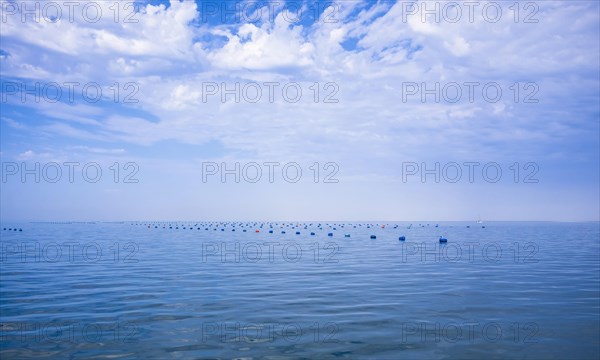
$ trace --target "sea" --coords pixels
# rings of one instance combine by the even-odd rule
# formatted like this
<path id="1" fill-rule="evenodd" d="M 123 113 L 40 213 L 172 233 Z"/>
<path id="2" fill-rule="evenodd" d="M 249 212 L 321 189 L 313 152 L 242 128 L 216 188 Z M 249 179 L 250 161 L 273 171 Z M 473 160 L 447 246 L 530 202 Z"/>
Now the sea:
<path id="1" fill-rule="evenodd" d="M 12 359 L 598 359 L 600 355 L 600 223 L 510 222 L 358 222 L 311 221 L 307 222 L 128 221 L 126 222 L 0 223 L 0 359 Z"/>

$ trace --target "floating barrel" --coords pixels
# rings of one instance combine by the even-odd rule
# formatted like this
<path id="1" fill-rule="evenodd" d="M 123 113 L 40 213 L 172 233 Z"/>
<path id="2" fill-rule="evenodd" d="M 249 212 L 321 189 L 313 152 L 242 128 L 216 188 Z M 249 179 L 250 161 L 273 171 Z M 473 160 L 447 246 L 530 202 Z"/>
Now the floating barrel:
<path id="1" fill-rule="evenodd" d="M 333 233 L 328 233 L 328 236 L 333 236 Z"/>
<path id="2" fill-rule="evenodd" d="M 406 240 L 405 236 L 400 236 L 399 239 L 399 241 L 405 241 Z"/>
<path id="3" fill-rule="evenodd" d="M 376 239 L 376 236 L 375 235 L 371 235 L 370 238 L 371 239 Z"/>
<path id="4" fill-rule="evenodd" d="M 446 243 L 447 241 L 447 239 L 441 236 L 439 238 L 439 242 L 442 243 Z"/>

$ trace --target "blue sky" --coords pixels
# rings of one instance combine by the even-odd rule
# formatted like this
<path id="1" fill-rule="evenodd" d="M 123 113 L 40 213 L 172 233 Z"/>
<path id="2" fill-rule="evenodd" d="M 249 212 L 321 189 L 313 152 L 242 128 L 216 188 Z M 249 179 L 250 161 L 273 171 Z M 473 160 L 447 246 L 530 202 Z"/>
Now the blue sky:
<path id="1" fill-rule="evenodd" d="M 464 1 L 448 8 L 440 1 L 439 19 L 418 10 L 435 9 L 435 2 L 350 1 L 330 2 L 246 2 L 240 1 L 186 2 L 172 1 L 123 3 L 117 13 L 112 2 L 96 2 L 85 19 L 79 6 L 70 22 L 67 7 L 58 19 L 53 8 L 42 11 L 40 21 L 21 15 L 20 2 L 3 1 L 0 46 L 1 83 L 0 146 L 3 176 L 0 205 L 2 220 L 119 220 L 123 219 L 290 220 L 473 220 L 516 220 L 595 221 L 599 220 L 600 86 L 599 10 L 597 1 L 547 1 L 519 3 L 518 18 L 513 2 L 480 2 L 469 19 Z M 304 176 L 294 184 L 277 175 L 272 183 L 265 175 L 256 183 L 211 177 L 203 183 L 203 162 L 221 164 L 278 162 L 299 164 Z M 407 162 L 428 166 L 479 162 L 473 183 L 464 174 L 459 182 L 435 181 L 431 174 L 422 182 L 419 173 L 403 181 Z M 65 175 L 55 183 L 12 174 L 10 164 L 44 164 L 78 162 L 73 183 Z M 209 84 L 225 84 L 231 89 L 257 83 L 264 95 L 259 100 L 234 102 L 234 96 L 209 95 Z M 457 83 L 463 94 L 457 101 L 434 101 L 434 95 L 406 95 L 415 86 L 433 89 L 437 82 L 452 98 Z M 83 164 L 97 163 L 104 173 L 97 183 L 86 182 L 80 174 Z M 496 183 L 485 181 L 480 168 L 493 163 L 501 168 L 503 177 Z M 302 88 L 302 96 L 294 103 L 285 101 L 280 89 L 291 83 Z M 336 183 L 323 183 L 325 163 L 337 163 Z M 486 84 L 503 91 L 499 99 L 486 100 L 481 91 Z M 31 92 L 37 82 L 49 91 L 37 102 Z M 122 179 L 134 169 L 123 166 L 134 162 L 136 182 L 124 183 Z M 273 101 L 268 100 L 266 83 L 278 82 Z M 312 164 L 320 164 L 319 182 L 314 183 Z M 478 83 L 470 101 L 465 83 Z M 103 12 L 96 22 L 88 21 L 97 7 Z M 113 163 L 119 163 L 118 183 L 114 183 Z M 24 101 L 15 84 L 29 89 Z M 91 103 L 97 85 L 103 96 Z M 75 82 L 72 100 L 67 96 L 69 84 Z M 47 84 L 61 84 L 61 96 Z M 89 92 L 87 102 L 81 91 L 87 83 Z M 492 19 L 498 5 L 503 15 Z M 514 162 L 521 168 L 515 181 Z M 315 103 L 315 82 L 320 91 Z M 458 10 L 464 15 L 454 22 Z M 515 82 L 520 90 L 515 99 Z"/>

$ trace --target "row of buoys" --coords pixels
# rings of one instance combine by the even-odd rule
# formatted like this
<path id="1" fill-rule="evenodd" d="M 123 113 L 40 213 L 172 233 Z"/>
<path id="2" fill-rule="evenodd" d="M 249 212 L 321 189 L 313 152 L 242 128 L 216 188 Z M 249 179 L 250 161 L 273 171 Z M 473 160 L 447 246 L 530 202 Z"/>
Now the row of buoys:
<path id="1" fill-rule="evenodd" d="M 260 232 L 264 225 L 268 225 L 271 230 L 267 230 L 270 234 L 274 233 L 273 227 L 281 224 L 280 228 L 289 227 L 296 230 L 296 227 L 301 227 L 300 224 L 292 224 L 294 223 L 287 224 L 281 223 L 269 224 L 261 223 L 263 224 L 256 223 L 252 224 L 248 223 L 227 223 L 209 223 L 210 227 L 217 226 L 213 230 L 217 231 L 217 227 L 224 226 L 219 229 L 223 232 L 225 231 L 225 227 L 232 226 L 231 231 L 236 231 L 235 227 L 239 225 L 241 227 L 259 227 L 259 229 L 255 229 L 256 234 Z M 170 230 L 174 225 L 176 230 L 180 228 L 187 229 L 186 226 L 168 224 Z M 148 228 L 154 227 L 156 229 L 160 228 L 158 225 L 150 224 L 134 224 L 137 225 L 147 225 Z M 333 225 L 325 224 L 334 230 L 337 230 L 337 226 L 344 228 L 344 224 L 332 226 Z M 441 236 L 438 239 L 440 243 L 447 243 L 448 241 L 445 237 Z M 397 239 L 400 241 L 406 241 L 406 236 L 402 235 Z M 309 225 L 312 226 L 312 223 L 308 225 L 304 224 L 301 226 L 307 230 Z M 348 238 L 351 237 L 351 233 L 345 233 L 344 237 Z M 326 235 L 333 238 L 334 232 L 330 232 Z M 318 230 L 323 230 L 322 224 L 317 225 Z M 377 239 L 377 235 L 370 235 L 370 239 Z M 300 235 L 301 231 L 295 231 L 295 235 Z M 168 223 L 161 223 L 165 225 L 161 227 L 165 229 Z M 309 234 L 314 237 L 316 234 L 314 231 Z M 374 224 L 366 225 L 367 228 L 371 228 Z M 280 234 L 286 234 L 286 230 L 282 230 Z M 194 230 L 190 222 L 189 229 Z M 386 225 L 380 225 L 382 229 L 385 229 Z M 397 229 L 399 225 L 394 225 L 393 228 Z M 210 230 L 209 227 L 205 227 L 204 230 Z M 424 227 L 425 225 L 419 223 L 419 226 Z M 201 226 L 204 226 L 208 223 L 202 223 Z M 199 226 L 196 230 L 202 230 Z M 247 232 L 246 228 L 241 231 Z M 408 228 L 412 228 L 412 223 Z M 356 224 L 352 226 L 356 229 Z M 471 228 L 468 224 L 466 228 Z M 358 226 L 362 226 L 362 224 L 358 224 Z M 437 223 L 434 227 L 438 227 Z M 13 231 L 17 231 L 16 227 Z M 193 225 L 198 227 L 198 224 Z M 22 229 L 17 230 L 22 232 Z M 485 229 L 485 226 L 481 227 Z M 7 230 L 13 230 L 12 228 Z M 430 226 L 430 224 L 426 225 Z"/>
<path id="2" fill-rule="evenodd" d="M 3 228 L 4 231 L 18 231 L 22 232 L 23 230 L 20 228 L 16 229 L 18 228 L 10 228 L 6 229 L 8 228 Z"/>
<path id="3" fill-rule="evenodd" d="M 396 224 L 359 224 L 355 225 L 351 224 L 318 224 L 281 223 L 251 223 L 219 222 L 206 222 L 194 224 L 184 222 L 179 224 L 170 222 L 154 222 L 152 223 L 131 223 L 131 225 L 144 225 L 150 228 L 154 228 L 158 229 L 161 224 L 163 229 L 168 227 L 170 229 L 188 229 L 192 230 L 196 227 L 200 230 L 198 226 L 202 227 L 209 226 L 204 230 L 208 230 L 208 227 L 212 228 L 216 231 L 218 227 L 222 232 L 228 227 L 232 227 L 231 231 L 236 231 L 236 227 L 245 228 L 245 227 L 264 228 L 267 224 L 269 229 L 274 229 L 274 227 L 295 229 L 300 228 L 305 229 L 309 229 L 309 226 L 316 226 L 318 230 L 323 230 L 327 227 L 333 230 L 338 230 L 338 228 L 345 228 L 345 226 L 351 226 L 355 228 L 364 226 L 369 229 L 376 226 L 382 229 L 391 228 L 398 229 L 400 225 Z M 419 227 L 423 228 L 431 226 L 433 224 L 418 224 Z M 406 227 L 412 230 L 413 223 Z M 440 224 L 434 224 L 437 229 Z M 471 225 L 466 225 L 466 228 L 471 228 Z M 486 226 L 481 226 L 481 228 L 486 228 Z"/>
<path id="4" fill-rule="evenodd" d="M 442 243 L 446 243 L 447 239 L 441 236 L 439 238 L 439 242 Z M 403 235 L 398 238 L 400 242 L 401 241 L 406 241 L 406 237 Z M 345 232 L 344 237 L 348 238 L 351 237 L 351 234 Z M 370 235 L 370 239 L 375 239 L 378 237 L 375 235 Z M 296 236 L 301 234 L 300 230 L 295 232 Z M 317 234 L 314 232 L 310 232 L 311 237 Z M 331 237 L 335 234 L 330 232 L 330 233 L 326 234 Z M 267 231 L 271 234 L 275 232 L 272 230 Z M 256 228 L 255 232 L 258 233 L 261 231 L 257 229 Z M 243 228 L 243 232 L 247 232 L 247 230 Z M 283 231 L 280 233 L 284 234 L 287 232 Z M 154 226 L 154 228 L 158 228 L 158 226 Z M 178 225 L 175 229 L 179 229 Z M 194 228 L 190 227 L 190 231 Z M 14 231 L 18 231 L 15 227 Z M 209 228 L 205 228 L 205 230 L 209 230 Z M 221 231 L 225 231 L 222 227 Z M 186 229 L 186 226 L 181 228 Z M 148 226 L 149 229 L 152 226 Z M 19 229 L 20 232 L 23 229 Z M 236 229 L 232 229 L 233 232 Z M 216 227 L 214 230 L 217 231 Z M 9 230 L 13 230 L 14 229 L 7 229 Z M 5 227 L 4 230 L 7 230 Z M 485 228 L 485 226 L 481 227 Z M 168 228 L 172 229 L 172 227 Z M 196 229 L 200 230 L 200 228 Z M 163 228 L 165 228 L 164 225 Z"/>
<path id="5" fill-rule="evenodd" d="M 309 224 L 287 223 L 261 223 L 253 222 L 255 223 L 227 222 L 201 222 L 201 226 L 209 225 L 210 227 L 219 226 L 230 226 L 237 227 L 235 226 L 246 227 L 244 226 L 253 227 L 258 226 L 262 228 L 267 225 L 271 228 L 275 226 L 296 228 L 297 227 L 301 227 L 308 230 L 308 226 L 316 226 L 321 229 L 325 226 L 321 224 L 315 224 L 311 223 Z M 365 226 L 368 228 L 379 226 L 383 229 L 392 225 L 388 224 L 359 224 L 355 225 L 351 223 L 343 224 L 327 224 L 324 225 L 334 230 L 338 230 L 338 227 L 345 228 L 345 226 L 351 226 L 354 228 Z M 141 223 L 131 223 L 131 225 L 153 225 L 158 224 L 167 226 L 177 225 L 172 222 L 157 221 L 159 222 Z M 401 225 L 393 224 L 393 229 L 396 229 Z M 190 228 L 198 226 L 198 223 L 192 226 L 190 221 L 189 224 Z M 186 222 L 182 222 L 180 226 L 184 226 Z M 413 224 L 409 224 L 408 228 L 411 228 Z M 426 226 L 422 224 L 418 225 L 422 227 Z M 113 222 L 122 224 L 124 222 Z M 87 224 L 91 222 L 83 222 Z M 437 223 L 434 227 L 438 227 Z M 430 224 L 426 225 L 430 227 Z"/>

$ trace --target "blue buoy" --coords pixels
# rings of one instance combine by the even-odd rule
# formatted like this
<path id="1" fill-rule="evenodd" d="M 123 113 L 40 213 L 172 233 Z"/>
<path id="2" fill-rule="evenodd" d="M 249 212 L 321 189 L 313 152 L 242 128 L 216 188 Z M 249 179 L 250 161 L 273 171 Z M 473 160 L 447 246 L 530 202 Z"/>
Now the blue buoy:
<path id="1" fill-rule="evenodd" d="M 405 241 L 406 240 L 405 236 L 400 236 L 399 239 L 399 241 Z"/>
<path id="2" fill-rule="evenodd" d="M 296 235 L 299 235 L 301 233 L 298 231 L 296 231 Z"/>
<path id="3" fill-rule="evenodd" d="M 333 236 L 333 233 L 328 233 L 328 236 Z"/>
<path id="4" fill-rule="evenodd" d="M 310 235 L 313 236 L 316 234 L 313 232 L 311 232 Z"/>
<path id="5" fill-rule="evenodd" d="M 442 243 L 446 243 L 447 241 L 447 239 L 441 236 L 439 238 L 439 242 Z"/>
<path id="6" fill-rule="evenodd" d="M 375 235 L 371 235 L 370 238 L 371 239 L 376 239 L 376 236 Z"/>
<path id="7" fill-rule="evenodd" d="M 270 232 L 272 235 L 273 231 L 274 230 L 269 230 L 269 234 Z"/>

